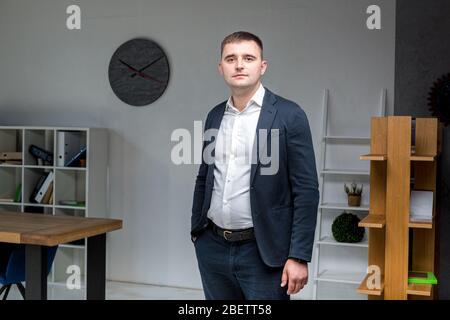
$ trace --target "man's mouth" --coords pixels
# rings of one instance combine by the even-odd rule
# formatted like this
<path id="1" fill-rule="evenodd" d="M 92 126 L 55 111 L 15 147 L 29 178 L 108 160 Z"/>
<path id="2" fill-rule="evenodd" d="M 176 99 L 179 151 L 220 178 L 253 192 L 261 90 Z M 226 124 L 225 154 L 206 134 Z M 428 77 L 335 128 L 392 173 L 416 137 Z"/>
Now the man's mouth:
<path id="1" fill-rule="evenodd" d="M 233 76 L 234 78 L 239 77 L 245 77 L 248 75 L 242 74 L 236 74 L 238 75 Z"/>

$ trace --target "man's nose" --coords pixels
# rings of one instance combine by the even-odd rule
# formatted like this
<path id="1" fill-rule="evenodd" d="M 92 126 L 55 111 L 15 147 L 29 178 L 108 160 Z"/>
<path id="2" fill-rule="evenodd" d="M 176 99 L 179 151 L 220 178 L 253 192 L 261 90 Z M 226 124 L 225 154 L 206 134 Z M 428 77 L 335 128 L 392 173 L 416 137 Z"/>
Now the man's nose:
<path id="1" fill-rule="evenodd" d="M 237 59 L 236 62 L 236 69 L 242 69 L 244 67 L 243 64 L 243 60 L 241 59 Z"/>

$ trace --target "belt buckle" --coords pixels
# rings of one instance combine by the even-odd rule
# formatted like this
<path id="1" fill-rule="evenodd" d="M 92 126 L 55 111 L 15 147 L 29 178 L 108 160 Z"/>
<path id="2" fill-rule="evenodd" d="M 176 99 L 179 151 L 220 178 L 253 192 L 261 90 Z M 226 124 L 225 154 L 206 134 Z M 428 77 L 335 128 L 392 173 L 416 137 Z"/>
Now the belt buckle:
<path id="1" fill-rule="evenodd" d="M 230 240 L 227 238 L 227 235 L 231 235 L 232 233 L 232 231 L 226 230 L 224 230 L 223 232 L 223 236 L 226 240 Z"/>

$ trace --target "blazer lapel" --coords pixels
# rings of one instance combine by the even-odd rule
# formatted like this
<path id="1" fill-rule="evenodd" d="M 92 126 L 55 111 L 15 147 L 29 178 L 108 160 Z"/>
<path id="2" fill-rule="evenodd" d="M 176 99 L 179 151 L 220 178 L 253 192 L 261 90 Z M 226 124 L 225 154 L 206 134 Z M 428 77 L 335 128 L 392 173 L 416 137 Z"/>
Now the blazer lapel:
<path id="1" fill-rule="evenodd" d="M 226 105 L 225 101 L 218 110 L 217 112 L 212 115 L 211 124 L 210 128 L 207 129 L 214 129 L 218 130 L 220 127 L 221 121 L 222 121 Z M 211 186 L 213 181 L 214 163 L 210 163 L 208 166 L 207 178 L 206 179 L 207 183 L 211 184 Z M 213 148 L 211 152 L 212 157 L 214 158 L 215 156 L 215 147 L 217 139 L 217 135 L 216 135 L 211 143 L 213 143 Z"/>
<path id="2" fill-rule="evenodd" d="M 211 125 L 210 129 L 215 129 L 219 130 L 221 122 L 223 118 L 224 112 L 225 112 L 226 102 L 217 110 L 219 111 L 214 114 L 213 113 L 213 117 L 211 121 Z M 215 157 L 215 146 L 217 139 L 217 135 L 216 137 L 215 135 L 214 140 L 213 142 L 210 142 L 214 144 L 214 146 L 212 152 L 212 156 Z"/>
<path id="3" fill-rule="evenodd" d="M 266 91 L 257 125 L 255 139 L 253 148 L 257 147 L 256 148 L 256 153 L 252 152 L 257 156 L 257 161 L 252 160 L 251 169 L 250 185 L 252 185 L 257 169 L 260 164 L 259 150 L 264 150 L 267 143 L 267 141 L 270 137 L 270 130 L 272 126 L 277 110 L 274 106 L 276 99 L 275 95 L 266 88 Z M 259 133 L 261 129 L 266 130 L 267 134 L 267 139 L 262 139 L 262 141 L 259 141 Z"/>

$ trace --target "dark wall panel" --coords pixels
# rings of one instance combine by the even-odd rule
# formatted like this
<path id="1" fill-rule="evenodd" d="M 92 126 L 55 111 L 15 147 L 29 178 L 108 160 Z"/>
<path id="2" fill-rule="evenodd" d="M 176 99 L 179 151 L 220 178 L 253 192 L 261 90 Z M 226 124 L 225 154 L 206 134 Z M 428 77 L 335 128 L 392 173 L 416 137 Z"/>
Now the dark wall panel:
<path id="1" fill-rule="evenodd" d="M 394 115 L 431 116 L 427 103 L 428 90 L 435 80 L 445 73 L 450 73 L 450 0 L 397 0 L 396 21 L 396 61 L 395 84 L 395 100 Z M 438 174 L 438 180 L 441 195 L 437 201 L 440 208 L 439 237 L 439 283 L 439 299 L 450 299 L 450 201 L 448 193 L 448 186 L 450 186 L 450 126 L 443 130 L 443 151 L 441 157 L 441 164 Z"/>

